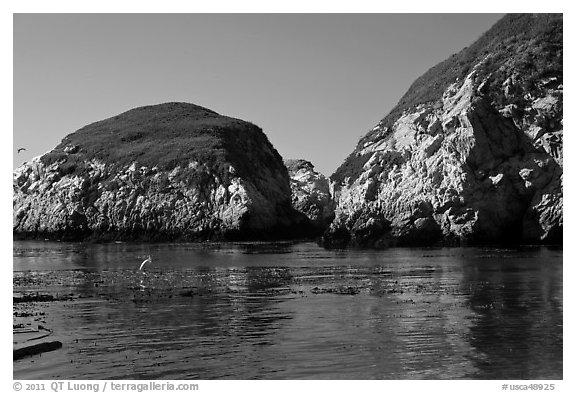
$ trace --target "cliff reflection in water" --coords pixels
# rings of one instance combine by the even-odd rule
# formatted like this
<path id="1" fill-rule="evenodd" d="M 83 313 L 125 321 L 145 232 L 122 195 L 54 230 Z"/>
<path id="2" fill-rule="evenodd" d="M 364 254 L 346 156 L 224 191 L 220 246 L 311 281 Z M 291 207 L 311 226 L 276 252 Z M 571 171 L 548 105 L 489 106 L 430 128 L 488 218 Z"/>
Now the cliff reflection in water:
<path id="1" fill-rule="evenodd" d="M 497 264 L 482 264 L 466 270 L 466 281 L 476 283 L 470 290 L 469 307 L 477 314 L 474 323 L 470 328 L 470 342 L 483 356 L 482 361 L 478 361 L 476 366 L 480 375 L 492 375 L 500 379 L 507 378 L 507 365 L 513 362 L 517 363 L 518 373 L 515 377 L 519 379 L 532 379 L 538 376 L 544 377 L 544 370 L 550 370 L 550 378 L 562 378 L 563 319 L 561 266 L 554 266 L 551 260 L 539 261 L 528 261 L 521 259 L 515 259 L 507 263 Z"/>
<path id="2" fill-rule="evenodd" d="M 384 251 L 326 251 L 313 244 L 102 245 L 14 242 L 14 293 L 43 292 L 71 294 L 74 300 L 27 304 L 42 315 L 42 322 L 65 344 L 61 350 L 13 363 L 15 379 L 69 378 L 104 379 L 264 378 L 269 379 L 483 379 L 562 378 L 562 251 L 543 248 L 511 250 L 477 249 L 392 249 Z M 140 256 L 152 253 L 155 259 L 145 276 L 136 270 Z"/>

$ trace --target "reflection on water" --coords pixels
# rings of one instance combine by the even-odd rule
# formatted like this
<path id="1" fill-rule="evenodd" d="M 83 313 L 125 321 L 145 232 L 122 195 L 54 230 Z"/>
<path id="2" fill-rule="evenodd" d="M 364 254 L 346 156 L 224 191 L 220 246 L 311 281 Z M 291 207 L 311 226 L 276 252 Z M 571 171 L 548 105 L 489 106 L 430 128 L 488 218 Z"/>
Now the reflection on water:
<path id="1" fill-rule="evenodd" d="M 14 242 L 14 296 L 35 292 L 72 296 L 72 300 L 14 304 L 17 316 L 27 315 L 54 331 L 53 335 L 65 344 L 61 350 L 14 362 L 14 379 L 185 379 L 190 378 L 275 379 L 562 379 L 562 250 L 546 248 L 500 249 L 455 248 L 451 249 L 393 249 L 382 251 L 326 251 L 313 244 L 272 243 L 155 245 L 119 244 L 97 245 L 42 242 Z M 137 268 L 148 253 L 154 258 L 143 274 Z"/>

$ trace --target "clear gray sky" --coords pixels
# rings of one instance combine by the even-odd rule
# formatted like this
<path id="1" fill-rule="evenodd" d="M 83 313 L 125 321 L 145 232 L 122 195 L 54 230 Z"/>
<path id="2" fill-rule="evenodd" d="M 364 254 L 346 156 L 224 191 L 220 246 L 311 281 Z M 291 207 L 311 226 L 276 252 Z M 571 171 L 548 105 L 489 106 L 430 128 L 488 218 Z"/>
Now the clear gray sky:
<path id="1" fill-rule="evenodd" d="M 324 175 L 331 175 L 353 149 L 360 138 L 390 111 L 414 80 L 432 66 L 470 44 L 499 19 L 503 14 L 14 14 L 14 90 L 13 167 L 54 148 L 63 137 L 88 124 L 139 106 L 172 101 L 188 102 L 203 106 L 222 114 L 250 121 L 260 126 L 283 158 L 308 158 Z M 17 154 L 19 146 L 28 149 Z"/>

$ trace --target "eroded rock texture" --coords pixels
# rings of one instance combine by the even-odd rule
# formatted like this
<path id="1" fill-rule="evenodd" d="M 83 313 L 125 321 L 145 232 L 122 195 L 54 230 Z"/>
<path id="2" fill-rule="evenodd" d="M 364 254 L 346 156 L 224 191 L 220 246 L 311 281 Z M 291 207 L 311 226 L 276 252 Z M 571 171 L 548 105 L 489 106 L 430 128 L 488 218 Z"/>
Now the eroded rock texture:
<path id="1" fill-rule="evenodd" d="M 325 176 L 314 170 L 313 164 L 308 161 L 300 159 L 285 160 L 285 164 L 288 170 L 291 182 L 292 200 L 292 206 L 298 211 L 304 214 L 310 221 L 312 234 L 322 234 L 334 217 L 334 210 L 335 206 L 331 194 L 330 185 L 329 181 Z"/>
<path id="2" fill-rule="evenodd" d="M 332 177 L 336 184 L 336 217 L 322 240 L 326 246 L 353 246 L 384 247 L 392 245 L 518 243 L 562 242 L 563 214 L 562 136 L 563 128 L 562 97 L 562 15 L 512 15 L 504 18 L 473 45 L 433 68 L 416 81 L 394 110 L 361 140 L 354 151 Z"/>

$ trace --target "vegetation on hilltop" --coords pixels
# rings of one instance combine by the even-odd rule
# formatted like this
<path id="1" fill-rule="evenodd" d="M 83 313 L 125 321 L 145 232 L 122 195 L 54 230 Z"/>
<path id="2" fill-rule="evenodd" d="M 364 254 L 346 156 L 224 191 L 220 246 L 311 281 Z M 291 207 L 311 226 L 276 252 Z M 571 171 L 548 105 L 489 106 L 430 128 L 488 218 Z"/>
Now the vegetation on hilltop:
<path id="1" fill-rule="evenodd" d="M 302 159 L 286 159 L 285 161 L 284 159 L 284 164 L 290 172 L 295 172 L 303 168 L 306 168 L 312 170 L 314 169 L 314 165 L 310 162 L 306 160 Z"/>
<path id="2" fill-rule="evenodd" d="M 167 103 L 137 108 L 107 119 L 88 125 L 69 135 L 52 151 L 40 158 L 47 165 L 58 161 L 63 175 L 68 174 L 81 174 L 87 170 L 85 162 L 95 159 L 117 168 L 125 167 L 136 161 L 139 166 L 156 167 L 160 170 L 169 171 L 178 166 L 187 167 L 191 161 L 197 161 L 225 176 L 229 173 L 230 164 L 234 167 L 238 176 L 255 176 L 263 163 L 275 168 L 282 163 L 282 159 L 259 127 L 244 121 L 220 115 L 206 108 L 186 103 Z M 66 148 L 78 150 L 73 154 L 66 153 Z M 269 151 L 263 151 L 261 146 L 269 146 Z"/>

